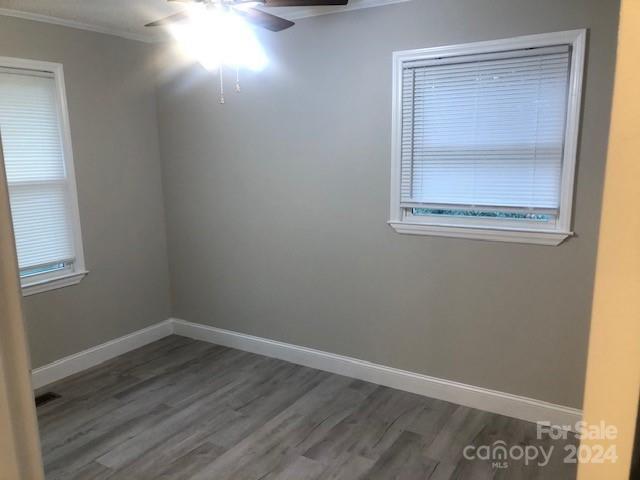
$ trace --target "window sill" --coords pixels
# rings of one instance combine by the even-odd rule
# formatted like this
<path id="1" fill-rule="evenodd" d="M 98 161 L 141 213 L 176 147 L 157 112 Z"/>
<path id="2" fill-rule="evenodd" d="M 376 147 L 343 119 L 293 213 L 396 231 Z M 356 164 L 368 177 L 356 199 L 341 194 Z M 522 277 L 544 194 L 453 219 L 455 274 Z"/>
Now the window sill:
<path id="1" fill-rule="evenodd" d="M 68 274 L 62 276 L 39 281 L 37 280 L 27 283 L 26 282 L 22 284 L 22 296 L 28 296 L 77 284 L 90 272 L 86 271 L 81 271 Z"/>
<path id="2" fill-rule="evenodd" d="M 531 230 L 523 230 L 477 227 L 438 225 L 389 221 L 388 223 L 396 232 L 404 234 L 449 237 L 515 243 L 557 246 L 574 233 L 570 232 L 558 232 Z"/>

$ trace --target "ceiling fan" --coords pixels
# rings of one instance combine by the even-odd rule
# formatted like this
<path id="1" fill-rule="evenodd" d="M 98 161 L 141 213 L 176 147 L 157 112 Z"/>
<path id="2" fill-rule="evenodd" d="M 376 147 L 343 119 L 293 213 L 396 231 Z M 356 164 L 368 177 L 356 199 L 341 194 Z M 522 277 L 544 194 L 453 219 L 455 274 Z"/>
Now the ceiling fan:
<path id="1" fill-rule="evenodd" d="M 223 9 L 234 12 L 244 18 L 247 23 L 275 32 L 286 29 L 294 25 L 294 22 L 265 12 L 254 7 L 258 5 L 262 5 L 268 7 L 289 7 L 326 6 L 347 5 L 348 0 L 260 0 L 256 1 L 252 0 L 169 0 L 167 1 L 195 4 L 200 4 L 207 8 Z M 146 24 L 145 27 L 156 27 L 189 20 L 190 16 L 188 12 L 179 12 L 162 19 Z"/>

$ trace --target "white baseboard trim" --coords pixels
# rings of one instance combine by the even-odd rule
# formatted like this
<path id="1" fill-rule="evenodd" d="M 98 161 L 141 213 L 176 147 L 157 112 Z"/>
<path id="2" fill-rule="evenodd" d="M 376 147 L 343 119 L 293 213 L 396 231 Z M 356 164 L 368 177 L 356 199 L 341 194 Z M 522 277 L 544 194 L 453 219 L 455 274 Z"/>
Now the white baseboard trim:
<path id="1" fill-rule="evenodd" d="M 582 417 L 582 410 L 525 397 L 429 376 L 386 366 L 350 357 L 231 331 L 177 319 L 172 319 L 174 334 L 267 356 L 326 371 L 466 406 L 532 422 L 545 421 L 555 425 L 573 428 Z"/>
<path id="2" fill-rule="evenodd" d="M 153 342 L 167 336 L 173 334 L 173 320 L 169 319 L 151 326 L 63 358 L 41 367 L 32 370 L 32 383 L 34 390 L 102 363 L 115 357 Z"/>
<path id="3" fill-rule="evenodd" d="M 582 417 L 581 410 L 521 396 L 474 386 L 390 367 L 350 357 L 245 334 L 177 319 L 169 319 L 162 322 L 61 359 L 33 370 L 32 375 L 33 388 L 37 389 L 172 334 L 178 335 L 267 356 L 326 371 L 478 409 L 533 422 L 546 421 L 554 425 L 573 427 Z"/>

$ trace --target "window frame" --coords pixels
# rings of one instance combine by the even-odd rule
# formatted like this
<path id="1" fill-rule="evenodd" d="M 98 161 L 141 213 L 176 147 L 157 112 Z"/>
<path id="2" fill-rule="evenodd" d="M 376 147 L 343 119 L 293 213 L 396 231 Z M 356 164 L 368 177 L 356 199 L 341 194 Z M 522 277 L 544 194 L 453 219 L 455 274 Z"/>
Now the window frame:
<path id="1" fill-rule="evenodd" d="M 20 278 L 23 297 L 55 289 L 77 284 L 89 273 L 86 268 L 79 211 L 76 179 L 65 85 L 63 65 L 59 63 L 9 57 L 0 57 L 0 67 L 49 73 L 53 75 L 56 94 L 56 106 L 58 115 L 62 147 L 66 176 L 66 184 L 69 197 L 72 228 L 72 238 L 74 253 L 74 260 L 71 265 L 56 271 L 33 275 Z"/>
<path id="2" fill-rule="evenodd" d="M 392 139 L 390 200 L 390 218 L 387 223 L 398 233 L 406 234 L 451 237 L 544 245 L 558 245 L 573 234 L 571 227 L 578 140 L 587 29 L 573 30 L 454 45 L 442 46 L 393 52 Z M 540 221 L 507 221 L 503 220 L 460 217 L 415 216 L 407 213 L 407 209 L 400 206 L 402 119 L 402 76 L 404 63 L 432 59 L 544 47 L 568 44 L 571 48 L 570 73 L 568 87 L 565 136 L 562 166 L 559 213 L 555 221 L 542 227 Z"/>

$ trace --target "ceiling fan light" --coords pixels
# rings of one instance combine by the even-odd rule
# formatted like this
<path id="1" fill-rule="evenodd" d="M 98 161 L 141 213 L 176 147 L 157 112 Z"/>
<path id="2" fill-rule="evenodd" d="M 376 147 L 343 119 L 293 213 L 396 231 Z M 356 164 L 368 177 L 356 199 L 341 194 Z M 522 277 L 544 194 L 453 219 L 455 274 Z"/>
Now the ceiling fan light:
<path id="1" fill-rule="evenodd" d="M 231 66 L 236 68 L 245 67 L 255 70 L 262 70 L 268 62 L 267 57 L 252 28 L 238 15 L 229 10 L 218 8 L 211 9 L 189 9 L 190 21 L 176 23 L 169 26 L 169 31 L 186 54 L 195 59 L 206 69 L 213 70 L 223 65 Z"/>

